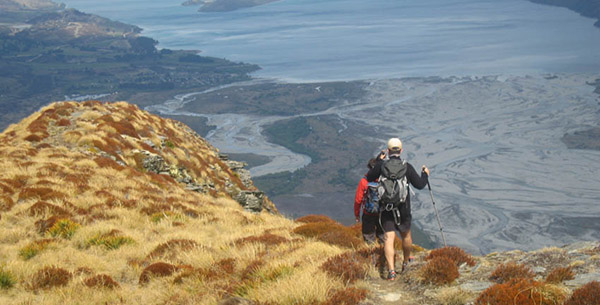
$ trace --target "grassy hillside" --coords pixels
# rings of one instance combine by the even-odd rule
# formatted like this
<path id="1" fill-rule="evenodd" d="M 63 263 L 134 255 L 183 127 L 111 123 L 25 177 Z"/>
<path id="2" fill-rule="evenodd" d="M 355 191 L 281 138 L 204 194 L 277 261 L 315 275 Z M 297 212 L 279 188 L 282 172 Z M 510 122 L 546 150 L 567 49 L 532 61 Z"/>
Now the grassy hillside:
<path id="1" fill-rule="evenodd" d="M 323 266 L 326 261 L 361 244 L 355 231 L 346 230 L 341 239 L 339 233 L 330 243 L 292 233 L 299 224 L 267 210 L 276 211 L 267 198 L 262 213 L 247 212 L 233 198 L 237 192 L 254 189 L 244 184 L 218 157 L 217 151 L 183 124 L 152 115 L 126 103 L 69 102 L 52 104 L 11 127 L 0 135 L 0 261 L 1 303 L 87 304 L 91 303 L 162 304 L 215 304 L 222 299 L 234 296 L 243 297 L 266 304 L 313 304 L 327 302 L 333 292 L 354 286 L 338 276 L 331 276 Z M 153 173 L 156 167 L 148 166 L 148 154 L 162 157 L 167 172 Z M 200 186 L 200 192 L 185 189 L 191 184 Z"/>

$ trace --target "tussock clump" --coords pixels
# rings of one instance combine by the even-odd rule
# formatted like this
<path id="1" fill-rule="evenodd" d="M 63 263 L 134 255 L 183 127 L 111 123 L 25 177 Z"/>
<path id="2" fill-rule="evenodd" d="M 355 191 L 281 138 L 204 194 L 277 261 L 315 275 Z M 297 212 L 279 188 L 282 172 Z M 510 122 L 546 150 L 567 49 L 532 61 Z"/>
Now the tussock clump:
<path id="1" fill-rule="evenodd" d="M 363 245 L 362 240 L 358 237 L 356 232 L 352 229 L 335 222 L 309 222 L 298 227 L 293 230 L 294 233 L 307 237 L 315 237 L 324 242 L 335 245 L 351 248 L 355 248 Z"/>
<path id="2" fill-rule="evenodd" d="M 268 246 L 275 246 L 289 241 L 289 240 L 283 237 L 273 234 L 269 233 L 265 233 L 259 236 L 251 236 L 238 239 L 233 243 L 237 245 L 242 245 L 248 243 L 260 243 L 264 244 Z"/>
<path id="3" fill-rule="evenodd" d="M 329 258 L 326 262 L 321 265 L 321 269 L 328 273 L 330 276 L 339 277 L 345 282 L 352 283 L 359 279 L 363 279 L 367 276 L 369 259 L 368 255 L 364 252 L 351 251 Z"/>
<path id="4" fill-rule="evenodd" d="M 19 250 L 19 256 L 25 260 L 28 260 L 32 258 L 47 248 L 52 243 L 56 242 L 56 240 L 54 239 L 43 239 L 41 240 L 35 241 L 27 245 Z"/>
<path id="5" fill-rule="evenodd" d="M 57 126 L 66 127 L 71 125 L 71 121 L 65 118 L 61 118 L 63 119 L 58 120 L 56 123 Z"/>
<path id="6" fill-rule="evenodd" d="M 96 287 L 99 288 L 108 288 L 110 289 L 119 288 L 120 286 L 116 281 L 109 276 L 104 274 L 99 274 L 101 275 L 96 275 L 85 279 L 83 282 L 85 286 L 92 288 Z"/>
<path id="7" fill-rule="evenodd" d="M 66 199 L 66 194 L 56 191 L 50 188 L 44 187 L 28 187 L 24 189 L 19 193 L 18 201 L 20 201 L 35 198 L 42 200 L 62 199 Z"/>
<path id="8" fill-rule="evenodd" d="M 242 281 L 245 281 L 251 279 L 254 273 L 256 273 L 261 267 L 265 265 L 265 264 L 264 260 L 260 259 L 258 259 L 253 261 L 249 264 L 246 267 L 241 273 L 241 277 Z"/>
<path id="9" fill-rule="evenodd" d="M 164 220 L 179 221 L 185 220 L 185 216 L 176 212 L 166 211 L 164 212 L 158 212 L 150 216 L 150 220 L 155 223 L 158 223 Z"/>
<path id="10" fill-rule="evenodd" d="M 110 168 L 118 170 L 124 170 L 125 168 L 112 159 L 107 157 L 97 157 L 93 159 L 95 160 L 94 161 L 99 167 L 104 168 Z"/>
<path id="11" fill-rule="evenodd" d="M 47 219 L 43 220 L 39 220 L 35 222 L 35 226 L 37 230 L 38 233 L 43 235 L 44 234 L 52 227 L 53 227 L 56 222 L 62 219 L 64 219 L 64 217 L 56 216 L 52 216 Z"/>
<path id="12" fill-rule="evenodd" d="M 574 275 L 575 275 L 572 269 L 572 267 L 558 267 L 550 272 L 547 276 L 545 281 L 548 283 L 557 284 L 561 283 L 566 280 L 570 280 L 574 279 Z"/>
<path id="13" fill-rule="evenodd" d="M 74 274 L 77 275 L 91 275 L 95 273 L 93 269 L 88 267 L 79 267 L 75 270 Z"/>
<path id="14" fill-rule="evenodd" d="M 4 179 L 0 180 L 1 181 L 2 181 L 13 189 L 16 190 L 24 188 L 27 183 L 29 178 L 26 176 L 22 175 L 18 175 L 10 179 Z"/>
<path id="15" fill-rule="evenodd" d="M 440 289 L 435 296 L 435 298 L 439 304 L 444 305 L 461 305 L 468 304 L 474 297 L 473 293 L 462 289 L 459 287 L 446 287 Z"/>
<path id="16" fill-rule="evenodd" d="M 325 233 L 336 230 L 340 230 L 343 226 L 339 224 L 335 223 L 325 222 L 314 222 L 312 223 L 307 223 L 303 225 L 299 226 L 293 230 L 293 234 L 294 233 L 307 237 L 317 237 L 322 234 Z"/>
<path id="17" fill-rule="evenodd" d="M 14 205 L 14 202 L 11 197 L 2 195 L 0 195 L 0 211 L 5 211 L 3 212 L 10 211 Z"/>
<path id="18" fill-rule="evenodd" d="M 325 215 L 319 215 L 312 214 L 304 216 L 303 216 L 296 219 L 296 222 L 309 223 L 319 222 L 323 222 L 334 223 L 335 221 L 329 217 Z"/>
<path id="19" fill-rule="evenodd" d="M 198 243 L 192 240 L 186 239 L 173 239 L 161 244 L 160 244 L 151 252 L 146 256 L 146 260 L 150 260 L 159 258 L 168 259 L 172 259 L 176 257 L 179 253 L 191 250 L 200 246 Z"/>
<path id="20" fill-rule="evenodd" d="M 262 268 L 257 268 L 254 272 L 250 274 L 249 278 L 241 282 L 237 283 L 233 282 L 234 285 L 229 285 L 224 291 L 232 290 L 236 295 L 242 296 L 246 296 L 252 290 L 256 288 L 265 283 L 277 281 L 281 279 L 289 276 L 293 274 L 294 268 L 288 265 L 282 264 L 283 265 L 269 266 Z"/>
<path id="21" fill-rule="evenodd" d="M 563 290 L 551 285 L 538 282 L 531 279 L 520 278 L 511 280 L 505 283 L 497 284 L 490 287 L 481 293 L 475 302 L 476 305 L 504 305 L 508 304 L 531 305 L 550 305 L 561 304 L 565 298 L 565 294 Z"/>
<path id="22" fill-rule="evenodd" d="M 233 274 L 235 270 L 236 262 L 235 264 L 235 259 L 231 258 L 226 258 L 216 262 L 216 266 L 228 274 Z"/>
<path id="23" fill-rule="evenodd" d="M 423 282 L 431 284 L 439 285 L 443 285 L 451 283 L 459 277 L 459 273 L 458 268 L 455 262 L 451 259 L 445 256 L 438 256 L 429 260 L 427 264 L 422 267 L 421 271 L 421 275 Z"/>
<path id="24" fill-rule="evenodd" d="M 448 258 L 454 262 L 458 266 L 464 263 L 470 266 L 475 266 L 476 263 L 472 256 L 468 254 L 463 250 L 461 248 L 452 246 L 453 247 L 446 247 L 438 249 L 432 250 L 425 260 L 430 260 L 439 257 L 444 257 Z"/>
<path id="25" fill-rule="evenodd" d="M 54 287 L 65 286 L 68 284 L 72 277 L 71 273 L 63 269 L 58 267 L 51 266 L 49 267 L 45 267 L 40 270 L 34 274 L 31 284 L 31 288 L 34 290 L 42 289 L 46 289 Z"/>
<path id="26" fill-rule="evenodd" d="M 11 194 L 13 194 L 13 188 L 9 186 L 9 185 L 2 182 L 0 182 L 0 191 L 6 195 L 3 195 L 3 196 Z M 0 181 L 2 181 L 1 179 Z"/>
<path id="27" fill-rule="evenodd" d="M 596 281 L 593 281 L 588 283 L 573 291 L 571 297 L 563 305 L 582 305 L 599 304 L 600 300 L 600 282 Z"/>
<path id="28" fill-rule="evenodd" d="M 49 134 L 45 133 L 41 135 L 35 134 L 31 134 L 23 139 L 29 142 L 39 142 L 48 137 L 48 135 Z"/>
<path id="29" fill-rule="evenodd" d="M 172 275 L 178 268 L 174 265 L 163 262 L 158 262 L 153 264 L 152 264 L 145 268 L 142 272 L 139 279 L 139 283 L 142 284 L 148 283 L 152 277 L 164 277 Z"/>
<path id="30" fill-rule="evenodd" d="M 46 214 L 51 214 L 66 217 L 71 216 L 71 213 L 66 210 L 66 209 L 44 201 L 38 201 L 29 208 L 28 211 L 30 216 L 34 216 Z"/>
<path id="31" fill-rule="evenodd" d="M 504 283 L 510 280 L 515 279 L 532 279 L 535 275 L 531 269 L 521 264 L 517 264 L 513 262 L 508 263 L 500 265 L 493 271 L 489 279 L 492 281 L 499 283 Z"/>
<path id="32" fill-rule="evenodd" d="M 105 249 L 110 250 L 118 249 L 118 248 L 123 245 L 136 243 L 132 238 L 122 235 L 120 231 L 116 230 L 112 230 L 111 232 L 98 234 L 87 241 L 86 242 L 86 247 L 95 246 L 103 246 Z"/>
<path id="33" fill-rule="evenodd" d="M 331 295 L 322 305 L 357 305 L 366 298 L 369 292 L 365 289 L 351 287 L 343 289 L 335 290 Z"/>
<path id="34" fill-rule="evenodd" d="M 322 234 L 318 236 L 319 240 L 330 244 L 348 248 L 357 248 L 365 244 L 361 239 L 357 238 L 351 230 L 346 229 L 342 230 L 327 232 Z"/>
<path id="35" fill-rule="evenodd" d="M 60 219 L 48 230 L 48 234 L 54 237 L 58 237 L 66 239 L 70 239 L 75 233 L 79 229 L 80 225 L 68 219 Z"/>
<path id="36" fill-rule="evenodd" d="M 16 283 L 16 280 L 13 274 L 2 267 L 0 267 L 0 289 L 9 289 L 13 287 Z"/>

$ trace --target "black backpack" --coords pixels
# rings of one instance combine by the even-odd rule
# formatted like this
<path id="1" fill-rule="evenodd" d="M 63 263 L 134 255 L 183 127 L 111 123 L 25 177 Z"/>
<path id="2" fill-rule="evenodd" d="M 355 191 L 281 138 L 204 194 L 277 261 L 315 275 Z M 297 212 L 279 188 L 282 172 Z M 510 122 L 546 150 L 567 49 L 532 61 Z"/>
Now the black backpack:
<path id="1" fill-rule="evenodd" d="M 407 162 L 396 158 L 392 158 L 384 162 L 381 166 L 381 175 L 379 179 L 379 199 L 380 211 L 389 211 L 397 208 L 406 202 L 409 190 L 406 174 L 407 170 Z"/>

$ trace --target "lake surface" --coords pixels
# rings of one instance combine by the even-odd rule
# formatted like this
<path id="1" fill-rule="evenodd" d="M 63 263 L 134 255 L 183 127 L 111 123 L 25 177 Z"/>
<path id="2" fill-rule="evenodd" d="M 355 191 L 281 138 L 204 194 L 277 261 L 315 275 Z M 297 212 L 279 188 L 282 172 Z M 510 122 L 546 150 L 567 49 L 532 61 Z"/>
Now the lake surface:
<path id="1" fill-rule="evenodd" d="M 181 6 L 182 0 L 145 1 L 139 0 L 65 0 L 67 6 L 142 27 L 146 35 L 158 40 L 161 47 L 175 49 L 199 49 L 205 55 L 258 64 L 263 68 L 255 76 L 293 81 L 338 80 L 423 76 L 522 74 L 556 72 L 600 72 L 600 29 L 593 27 L 594 20 L 582 17 L 568 9 L 534 4 L 524 0 L 408 0 L 404 1 L 390 0 L 284 0 L 253 8 L 223 13 L 199 13 L 196 6 L 187 7 Z"/>

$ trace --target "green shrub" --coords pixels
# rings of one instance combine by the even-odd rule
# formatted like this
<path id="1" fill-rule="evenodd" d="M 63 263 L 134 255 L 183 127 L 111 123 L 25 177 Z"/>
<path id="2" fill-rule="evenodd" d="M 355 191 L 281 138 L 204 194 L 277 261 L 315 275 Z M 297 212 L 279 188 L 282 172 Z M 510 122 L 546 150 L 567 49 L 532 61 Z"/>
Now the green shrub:
<path id="1" fill-rule="evenodd" d="M 47 248 L 51 243 L 55 241 L 54 239 L 45 239 L 41 240 L 35 241 L 27 245 L 21 249 L 19 251 L 19 256 L 25 260 L 31 259 L 32 258 Z"/>
<path id="2" fill-rule="evenodd" d="M 136 243 L 132 238 L 120 235 L 114 235 L 109 233 L 107 234 L 100 234 L 92 238 L 86 242 L 86 247 L 93 246 L 102 246 L 109 250 L 113 250 L 117 249 L 123 245 Z"/>
<path id="3" fill-rule="evenodd" d="M 3 269 L 5 268 L 0 267 L 0 288 L 3 289 L 8 289 L 13 287 L 16 283 L 16 281 L 12 273 L 6 270 Z"/>
<path id="4" fill-rule="evenodd" d="M 68 219 L 61 219 L 56 222 L 48 231 L 48 235 L 49 234 L 54 237 L 58 237 L 68 239 L 70 239 L 80 227 L 80 225 Z"/>

